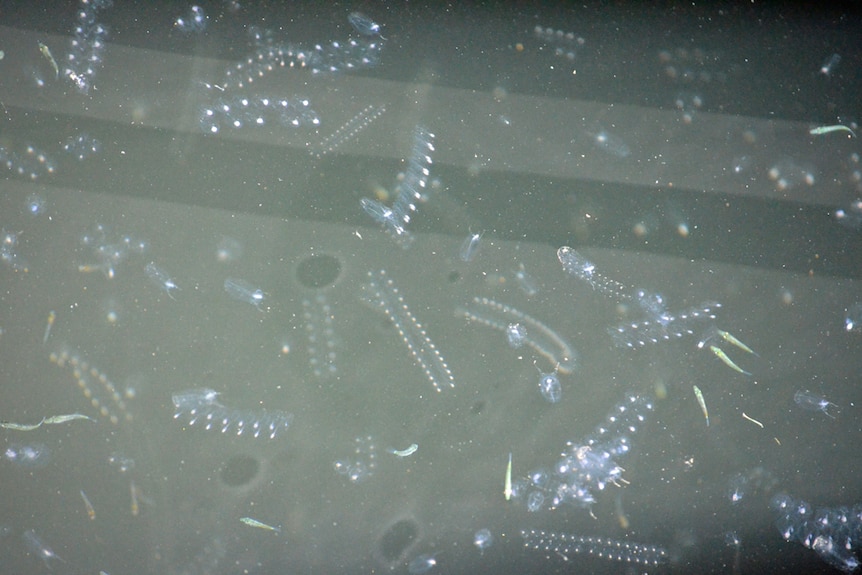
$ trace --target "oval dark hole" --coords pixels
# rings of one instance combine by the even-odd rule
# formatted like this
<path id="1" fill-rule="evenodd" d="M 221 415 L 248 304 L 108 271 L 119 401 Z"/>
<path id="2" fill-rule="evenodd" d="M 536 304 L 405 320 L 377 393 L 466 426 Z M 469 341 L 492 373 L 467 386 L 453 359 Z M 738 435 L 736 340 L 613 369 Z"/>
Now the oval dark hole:
<path id="1" fill-rule="evenodd" d="M 418 526 L 414 520 L 410 519 L 403 519 L 398 521 L 387 529 L 380 539 L 378 548 L 381 557 L 388 562 L 392 562 L 398 560 L 403 554 L 415 541 L 418 535 Z"/>
<path id="2" fill-rule="evenodd" d="M 229 459 L 222 469 L 220 476 L 223 483 L 228 486 L 233 487 L 237 487 L 247 484 L 255 478 L 260 468 L 259 462 L 255 458 L 244 455 L 238 455 Z"/>
<path id="3" fill-rule="evenodd" d="M 335 282 L 339 275 L 341 270 L 341 265 L 339 259 L 334 256 L 326 254 L 312 256 L 300 262 L 297 268 L 297 281 L 304 287 L 317 289 L 328 286 Z"/>

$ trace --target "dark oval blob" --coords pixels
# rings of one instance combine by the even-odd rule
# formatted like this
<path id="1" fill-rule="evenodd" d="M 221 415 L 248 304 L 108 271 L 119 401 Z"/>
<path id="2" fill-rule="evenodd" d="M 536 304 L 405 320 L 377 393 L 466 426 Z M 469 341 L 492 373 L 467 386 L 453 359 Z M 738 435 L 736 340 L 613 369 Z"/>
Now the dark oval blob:
<path id="1" fill-rule="evenodd" d="M 379 541 L 378 546 L 378 551 L 381 558 L 388 563 L 398 561 L 415 542 L 418 538 L 419 532 L 418 524 L 412 519 L 401 519 L 392 525 L 384 532 Z"/>
<path id="2" fill-rule="evenodd" d="M 298 282 L 304 287 L 317 289 L 329 286 L 335 282 L 339 276 L 341 271 L 341 264 L 338 258 L 334 256 L 326 254 L 322 254 L 309 257 L 299 263 L 297 267 L 296 276 Z"/>
<path id="3" fill-rule="evenodd" d="M 245 455 L 236 455 L 229 459 L 221 471 L 220 476 L 223 483 L 228 486 L 233 487 L 237 487 L 245 485 L 254 479 L 258 474 L 260 467 L 258 460 L 252 457 Z"/>

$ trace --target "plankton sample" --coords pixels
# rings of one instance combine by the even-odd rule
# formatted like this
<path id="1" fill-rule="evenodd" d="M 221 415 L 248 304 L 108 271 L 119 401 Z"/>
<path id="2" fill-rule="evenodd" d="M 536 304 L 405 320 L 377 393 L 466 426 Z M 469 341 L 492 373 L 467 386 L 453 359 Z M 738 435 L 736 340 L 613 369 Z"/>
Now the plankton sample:
<path id="1" fill-rule="evenodd" d="M 265 311 L 260 307 L 267 295 L 259 288 L 242 279 L 232 278 L 227 278 L 224 282 L 224 288 L 230 297 L 238 301 L 245 302 L 252 305 L 260 311 Z"/>
<path id="2" fill-rule="evenodd" d="M 422 554 L 413 559 L 408 566 L 408 572 L 412 575 L 422 575 L 432 570 L 437 564 L 436 555 Z"/>
<path id="3" fill-rule="evenodd" d="M 459 258 L 461 261 L 469 263 L 469 262 L 473 261 L 479 250 L 481 240 L 483 233 L 473 233 L 471 232 L 465 239 L 462 244 L 459 251 Z"/>
<path id="4" fill-rule="evenodd" d="M 163 290 L 171 299 L 175 299 L 172 293 L 175 290 L 179 290 L 179 287 L 169 274 L 163 269 L 158 266 L 153 262 L 150 262 L 145 268 L 145 272 L 152 282 Z"/>
<path id="5" fill-rule="evenodd" d="M 837 409 L 838 408 L 837 404 L 829 401 L 825 398 L 812 393 L 806 390 L 800 390 L 795 393 L 794 398 L 795 403 L 804 409 L 812 411 L 819 411 L 831 418 L 836 419 L 833 415 L 828 412 L 830 407 Z"/>
<path id="6" fill-rule="evenodd" d="M 478 549 L 481 554 L 494 543 L 494 537 L 490 530 L 486 528 L 483 528 L 475 532 L 473 542 L 474 546 Z"/>
<path id="7" fill-rule="evenodd" d="M 562 390 L 560 382 L 556 372 L 544 373 L 540 371 L 539 386 L 540 392 L 543 398 L 550 403 L 557 403 L 561 400 Z"/>
<path id="8" fill-rule="evenodd" d="M 65 561 L 43 542 L 43 540 L 31 529 L 24 532 L 23 538 L 30 554 L 43 560 L 47 569 L 51 571 L 51 563 L 54 559 L 65 563 Z"/>

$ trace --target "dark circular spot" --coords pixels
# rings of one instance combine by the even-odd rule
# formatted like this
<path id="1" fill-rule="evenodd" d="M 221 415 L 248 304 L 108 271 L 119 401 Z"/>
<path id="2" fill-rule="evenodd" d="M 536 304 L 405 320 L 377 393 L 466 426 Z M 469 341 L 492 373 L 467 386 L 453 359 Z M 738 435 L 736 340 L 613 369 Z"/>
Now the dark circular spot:
<path id="1" fill-rule="evenodd" d="M 226 485 L 232 487 L 238 487 L 246 484 L 253 480 L 259 472 L 260 465 L 256 458 L 245 455 L 236 455 L 228 460 L 222 469 L 220 475 L 222 482 Z"/>
<path id="2" fill-rule="evenodd" d="M 471 413 L 476 414 L 480 414 L 485 408 L 486 404 L 484 400 L 478 400 L 472 405 L 471 409 Z"/>
<path id="3" fill-rule="evenodd" d="M 452 270 L 448 275 L 448 281 L 453 284 L 458 282 L 461 278 L 461 273 L 456 270 Z"/>
<path id="4" fill-rule="evenodd" d="M 334 256 L 326 254 L 310 256 L 298 264 L 296 273 L 297 281 L 304 287 L 317 289 L 328 286 L 335 282 L 341 271 L 341 264 L 338 258 Z"/>
<path id="5" fill-rule="evenodd" d="M 417 523 L 412 519 L 402 519 L 390 526 L 383 534 L 378 543 L 378 551 L 381 558 L 386 562 L 391 563 L 399 560 L 407 550 L 411 547 L 418 537 L 419 531 Z"/>

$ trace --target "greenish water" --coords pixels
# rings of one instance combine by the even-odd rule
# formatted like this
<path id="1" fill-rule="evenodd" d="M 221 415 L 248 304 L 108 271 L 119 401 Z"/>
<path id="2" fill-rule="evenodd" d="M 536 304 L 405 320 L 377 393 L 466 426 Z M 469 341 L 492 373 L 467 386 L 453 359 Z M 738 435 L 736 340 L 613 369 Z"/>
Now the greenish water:
<path id="1" fill-rule="evenodd" d="M 201 4 L 209 22 L 203 32 L 181 32 L 173 22 L 191 8 L 165 3 L 146 10 L 119 6 L 95 10 L 93 22 L 69 10 L 32 6 L 0 27 L 3 177 L 0 199 L 0 356 L 3 422 L 34 424 L 49 416 L 78 413 L 94 418 L 3 432 L 1 557 L 18 572 L 203 573 L 511 572 L 617 572 L 627 568 L 607 554 L 651 572 L 755 572 L 830 569 L 796 534 L 838 538 L 848 530 L 769 507 L 781 492 L 833 511 L 862 502 L 855 464 L 860 333 L 846 329 L 845 318 L 859 301 L 858 142 L 846 133 L 808 134 L 813 126 L 854 122 L 857 54 L 847 17 L 824 13 L 817 36 L 779 9 L 706 8 L 675 14 L 656 8 L 423 7 Z M 357 9 L 381 25 L 382 38 L 353 31 L 346 16 Z M 589 261 L 567 275 L 557 258 L 562 245 Z M 557 371 L 560 401 L 550 404 L 540 392 L 540 379 Z M 381 226 L 359 204 L 365 197 L 395 211 Z M 526 328 L 526 346 L 508 346 L 505 331 L 514 322 Z M 95 72 L 78 81 L 82 68 L 67 53 L 91 56 Z M 482 234 L 475 255 L 460 257 L 465 237 Z M 69 43 L 77 21 L 85 27 L 86 50 Z M 487 549 L 474 544 L 481 528 L 494 537 Z M 523 536 L 538 530 L 592 539 Z M 510 453 L 513 494 L 503 496 Z M 58 74 L 38 47 L 49 46 Z M 751 346 L 749 354 L 716 329 Z M 315 61 L 338 70 L 314 74 Z M 416 125 L 435 135 L 414 140 Z M 280 532 L 248 526 L 250 517 Z M 251 25 L 273 31 L 255 39 Z M 692 389 L 701 389 L 708 420 Z M 834 52 L 842 59 L 820 72 Z"/>

